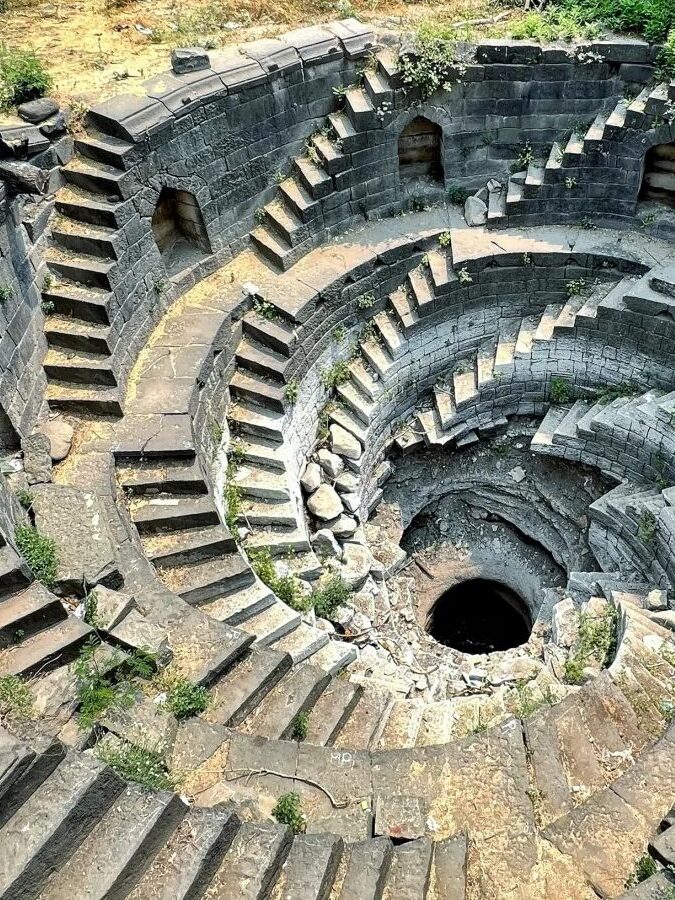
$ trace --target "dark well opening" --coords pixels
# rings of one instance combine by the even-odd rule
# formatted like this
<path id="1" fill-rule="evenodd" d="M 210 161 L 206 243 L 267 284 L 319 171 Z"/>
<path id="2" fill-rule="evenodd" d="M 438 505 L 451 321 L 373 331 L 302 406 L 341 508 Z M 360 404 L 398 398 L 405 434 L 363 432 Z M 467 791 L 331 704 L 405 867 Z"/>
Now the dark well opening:
<path id="1" fill-rule="evenodd" d="M 653 146 L 646 154 L 643 178 L 640 196 L 642 200 L 654 200 L 675 207 L 675 143 Z"/>
<path id="2" fill-rule="evenodd" d="M 423 117 L 417 117 L 404 128 L 399 137 L 398 144 L 398 151 L 400 174 L 401 178 L 412 178 L 424 176 L 440 181 L 444 178 L 441 157 L 442 131 L 438 125 Z"/>
<path id="3" fill-rule="evenodd" d="M 194 196 L 186 191 L 163 187 L 152 217 L 152 231 L 167 268 L 171 274 L 175 274 L 203 255 L 211 252 L 210 243 L 199 206 Z"/>
<path id="4" fill-rule="evenodd" d="M 427 632 L 439 642 L 463 652 L 475 654 L 509 649 L 526 642 L 530 635 L 532 625 L 527 605 L 517 593 L 502 583 L 488 579 L 476 578 L 455 585 L 440 596 L 431 609 L 427 621 Z"/>

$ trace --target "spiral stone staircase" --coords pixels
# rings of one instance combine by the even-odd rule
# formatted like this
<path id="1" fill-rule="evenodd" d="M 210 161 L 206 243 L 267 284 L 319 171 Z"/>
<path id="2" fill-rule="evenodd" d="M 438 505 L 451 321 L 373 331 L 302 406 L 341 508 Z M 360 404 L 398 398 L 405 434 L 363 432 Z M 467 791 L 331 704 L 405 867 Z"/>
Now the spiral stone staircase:
<path id="1" fill-rule="evenodd" d="M 641 42 L 597 42 L 590 64 L 554 48 L 506 42 L 479 45 L 454 89 L 426 99 L 403 87 L 394 40 L 348 19 L 220 55 L 192 51 L 193 68 L 150 80 L 145 91 L 94 107 L 52 194 L 35 199 L 43 226 L 0 235 L 0 282 L 7 278 L 40 334 L 43 368 L 34 381 L 39 411 L 3 400 L 13 356 L 0 354 L 0 402 L 22 445 L 0 486 L 0 897 L 268 900 L 524 900 L 668 897 L 675 886 L 675 613 L 670 604 L 675 575 L 674 456 L 675 263 L 667 216 L 652 230 L 639 223 L 637 182 L 646 146 L 675 140 L 667 115 L 673 86 L 651 84 L 654 50 Z M 490 193 L 486 227 L 470 228 L 450 202 L 410 212 L 412 193 L 399 187 L 395 141 L 419 112 L 443 129 L 444 172 L 455 162 L 469 188 L 504 177 L 521 144 L 556 138 L 550 158 Z M 468 653 L 431 636 L 421 599 L 440 603 L 445 585 L 494 571 L 521 592 L 530 638 L 508 649 Z M 174 679 L 206 689 L 204 708 L 180 714 L 166 702 Z M 176 242 L 168 255 L 152 227 L 166 191 L 172 191 Z M 20 535 L 27 524 L 53 542 L 55 571 L 47 574 Z M 85 681 L 127 692 L 85 714 Z M 504 140 L 486 146 L 471 119 L 498 116 Z M 573 118 L 593 112 L 594 124 L 557 154 Z M 438 500 L 452 496 L 475 530 L 439 512 Z M 413 551 L 412 537 L 441 523 L 447 536 Z M 338 605 L 316 608 L 311 601 L 339 582 Z M 13 211 L 2 228 L 20 219 L 27 198 L 0 196 Z M 278 805 L 294 795 L 303 817 L 283 818 Z M 539 100 L 558 108 L 535 128 L 546 107 L 514 111 Z M 644 88 L 629 104 L 620 90 L 643 79 Z M 30 280 L 17 248 L 22 239 L 34 264 Z M 652 860 L 645 881 L 630 883 L 642 859 Z"/>

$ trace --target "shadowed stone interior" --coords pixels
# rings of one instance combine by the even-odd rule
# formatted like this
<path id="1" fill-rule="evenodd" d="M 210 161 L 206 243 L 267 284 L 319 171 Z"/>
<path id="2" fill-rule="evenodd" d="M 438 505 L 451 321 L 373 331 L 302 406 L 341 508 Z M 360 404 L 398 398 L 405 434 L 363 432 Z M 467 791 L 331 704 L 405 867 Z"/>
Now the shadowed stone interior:
<path id="1" fill-rule="evenodd" d="M 467 653 L 482 653 L 509 649 L 526 642 L 530 634 L 532 624 L 526 603 L 510 587 L 497 581 L 480 578 L 475 578 L 456 584 L 441 595 L 432 608 L 427 621 L 427 630 L 439 642 Z"/>

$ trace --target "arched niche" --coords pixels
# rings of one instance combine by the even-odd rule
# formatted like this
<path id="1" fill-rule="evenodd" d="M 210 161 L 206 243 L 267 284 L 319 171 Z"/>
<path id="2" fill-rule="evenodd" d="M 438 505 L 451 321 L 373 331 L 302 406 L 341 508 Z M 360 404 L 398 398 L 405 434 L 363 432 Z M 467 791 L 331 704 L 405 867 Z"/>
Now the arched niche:
<path id="1" fill-rule="evenodd" d="M 442 144 L 442 130 L 439 125 L 423 116 L 418 116 L 401 130 L 398 140 L 398 149 L 399 171 L 400 177 L 405 180 L 416 179 L 424 179 L 443 183 Z"/>
<path id="2" fill-rule="evenodd" d="M 198 203 L 193 194 L 188 191 L 164 186 L 161 191 L 151 221 L 154 238 L 163 258 L 166 267 L 170 274 L 176 274 L 196 262 L 199 257 L 211 253 L 211 246 Z"/>

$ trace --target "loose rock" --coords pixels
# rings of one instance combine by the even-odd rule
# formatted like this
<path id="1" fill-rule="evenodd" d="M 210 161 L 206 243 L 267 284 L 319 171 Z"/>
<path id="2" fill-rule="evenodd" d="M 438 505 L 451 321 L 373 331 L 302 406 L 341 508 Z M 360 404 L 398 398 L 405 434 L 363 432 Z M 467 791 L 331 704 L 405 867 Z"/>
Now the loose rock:
<path id="1" fill-rule="evenodd" d="M 46 422 L 39 426 L 39 430 L 42 434 L 46 435 L 49 441 L 49 451 L 53 462 L 59 462 L 66 458 L 70 450 L 72 442 L 74 431 L 71 425 L 64 419 L 59 417 Z"/>
<path id="2" fill-rule="evenodd" d="M 487 220 L 487 207 L 485 202 L 477 196 L 471 196 L 465 201 L 464 212 L 464 216 L 468 226 L 475 227 L 485 224 Z"/>
<path id="3" fill-rule="evenodd" d="M 306 467 L 300 480 L 302 488 L 306 493 L 310 494 L 317 490 L 317 489 L 321 483 L 321 468 L 316 462 L 310 462 Z"/>
<path id="4" fill-rule="evenodd" d="M 361 457 L 362 451 L 360 442 L 351 434 L 345 429 L 338 425 L 334 424 L 330 426 L 331 447 L 333 452 L 348 459 L 357 460 Z"/>
<path id="5" fill-rule="evenodd" d="M 311 496 L 306 503 L 309 511 L 313 516 L 322 521 L 329 521 L 338 517 L 343 511 L 343 506 L 339 496 L 335 490 L 329 484 L 322 484 Z"/>
<path id="6" fill-rule="evenodd" d="M 324 448 L 317 453 L 319 464 L 329 477 L 336 478 L 343 472 L 345 465 L 343 461 L 340 457 Z"/>
<path id="7" fill-rule="evenodd" d="M 21 104 L 17 107 L 17 112 L 22 119 L 33 124 L 37 124 L 54 115 L 59 110 L 59 106 L 57 102 L 50 98 L 41 98 Z"/>
<path id="8" fill-rule="evenodd" d="M 173 71 L 178 74 L 182 74 L 205 69 L 210 68 L 210 60 L 208 54 L 205 49 L 197 47 L 192 47 L 188 48 L 178 48 L 173 51 L 171 57 L 171 62 Z"/>

